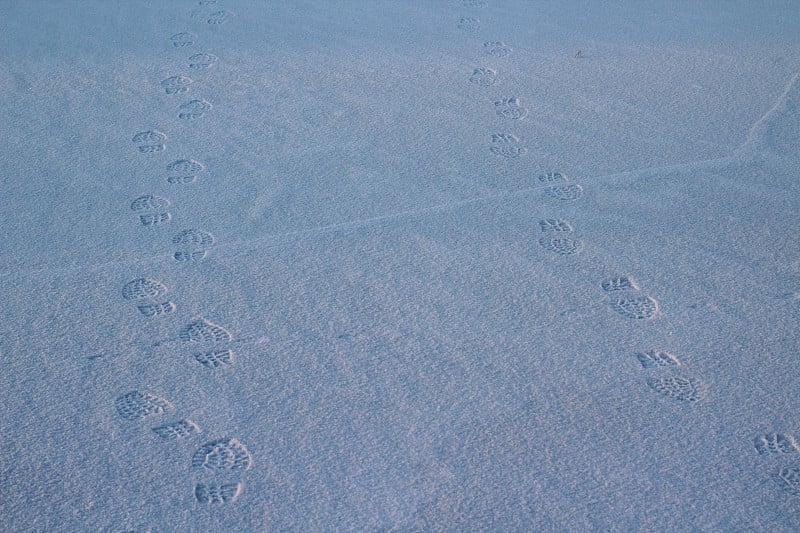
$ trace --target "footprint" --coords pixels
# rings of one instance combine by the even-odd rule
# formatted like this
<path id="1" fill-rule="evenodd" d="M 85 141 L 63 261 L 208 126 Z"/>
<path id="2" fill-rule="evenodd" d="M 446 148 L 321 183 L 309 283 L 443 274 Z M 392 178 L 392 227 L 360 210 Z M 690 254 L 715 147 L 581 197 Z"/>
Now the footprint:
<path id="1" fill-rule="evenodd" d="M 165 315 L 174 312 L 176 309 L 176 305 L 172 302 L 168 301 L 163 303 L 153 304 L 145 304 L 137 306 L 137 307 L 141 314 L 147 317 L 156 317 Z"/>
<path id="2" fill-rule="evenodd" d="M 601 285 L 604 291 L 610 292 L 622 290 L 639 290 L 638 286 L 633 278 L 629 276 L 619 276 L 617 277 L 611 278 L 602 282 Z"/>
<path id="3" fill-rule="evenodd" d="M 490 68 L 481 67 L 474 69 L 472 74 L 469 79 L 470 82 L 476 84 L 480 86 L 490 86 L 495 84 L 496 80 L 496 71 Z"/>
<path id="4" fill-rule="evenodd" d="M 204 166 L 200 163 L 194 160 L 180 159 L 182 160 L 177 160 L 167 165 L 167 170 L 170 175 L 167 177 L 167 181 L 172 184 L 182 184 L 191 183 L 196 180 L 196 173 L 204 171 Z"/>
<path id="5" fill-rule="evenodd" d="M 473 17 L 461 17 L 457 26 L 460 29 L 464 31 L 476 31 L 480 29 L 480 22 L 477 18 Z"/>
<path id="6" fill-rule="evenodd" d="M 173 244 L 184 246 L 199 247 L 205 248 L 214 244 L 215 239 L 211 233 L 202 230 L 192 229 L 188 229 L 182 231 L 174 236 L 172 240 Z"/>
<path id="7" fill-rule="evenodd" d="M 197 450 L 193 456 L 191 462 L 191 466 L 195 468 L 200 468 L 217 471 L 228 470 L 234 471 L 251 469 L 252 463 L 252 457 L 249 451 L 239 442 L 235 439 L 231 438 L 223 438 L 206 443 Z"/>
<path id="8" fill-rule="evenodd" d="M 800 466 L 790 466 L 779 469 L 773 476 L 773 480 L 786 492 L 796 497 L 800 497 Z"/>
<path id="9" fill-rule="evenodd" d="M 647 352 L 640 352 L 636 353 L 636 357 L 645 369 L 673 366 L 682 366 L 678 358 L 670 353 L 656 350 L 652 350 Z"/>
<path id="10" fill-rule="evenodd" d="M 647 378 L 646 382 L 652 389 L 666 397 L 682 401 L 695 402 L 704 399 L 708 390 L 707 384 L 703 381 L 696 378 L 686 378 L 682 377 L 668 376 L 669 377 L 651 378 Z"/>
<path id="11" fill-rule="evenodd" d="M 206 112 L 212 108 L 211 104 L 205 100 L 201 99 L 194 99 L 182 104 L 179 108 L 178 118 L 186 120 L 191 120 L 201 118 Z"/>
<path id="12" fill-rule="evenodd" d="M 171 36 L 170 39 L 175 47 L 186 47 L 192 45 L 196 39 L 196 35 L 188 32 L 181 32 Z"/>
<path id="13" fill-rule="evenodd" d="M 191 261 L 197 261 L 203 259 L 206 254 L 206 248 L 214 244 L 215 240 L 214 236 L 210 233 L 205 231 L 194 229 L 188 229 L 182 231 L 173 237 L 172 243 L 185 249 L 174 252 L 173 256 L 175 260 L 182 262 Z M 184 248 L 190 248 L 188 251 Z"/>
<path id="14" fill-rule="evenodd" d="M 159 438 L 166 440 L 176 440 L 200 433 L 201 431 L 198 425 L 192 421 L 187 419 L 184 419 L 177 422 L 157 427 L 152 428 L 152 430 Z"/>
<path id="15" fill-rule="evenodd" d="M 197 484 L 195 488 L 195 496 L 198 503 L 206 505 L 212 505 L 229 504 L 235 502 L 241 492 L 242 488 L 241 483 L 231 483 L 227 484 L 214 485 L 206 484 Z"/>
<path id="16" fill-rule="evenodd" d="M 518 120 L 525 118 L 528 114 L 528 108 L 522 107 L 519 98 L 511 97 L 509 98 L 505 98 L 494 102 L 496 112 L 498 116 L 509 119 Z"/>
<path id="17" fill-rule="evenodd" d="M 548 219 L 544 219 L 539 221 L 540 228 L 542 232 L 568 233 L 572 233 L 573 229 L 571 225 L 566 220 L 560 219 L 555 219 L 552 218 Z"/>
<path id="18" fill-rule="evenodd" d="M 563 173 L 557 172 L 549 172 L 538 176 L 538 181 L 543 184 L 564 183 L 568 182 L 567 177 Z"/>
<path id="19" fill-rule="evenodd" d="M 558 185 L 544 188 L 544 194 L 550 198 L 562 201 L 574 201 L 580 199 L 583 194 L 583 190 L 581 186 L 576 184 L 568 184 L 564 185 Z"/>
<path id="20" fill-rule="evenodd" d="M 122 418 L 129 420 L 138 420 L 153 415 L 162 413 L 171 406 L 167 401 L 162 398 L 146 392 L 132 391 L 117 398 L 115 402 L 116 409 Z"/>
<path id="21" fill-rule="evenodd" d="M 170 201 L 167 199 L 156 195 L 148 194 L 139 197 L 133 200 L 130 207 L 132 211 L 136 212 L 148 210 L 158 210 L 166 208 L 170 205 Z"/>
<path id="22" fill-rule="evenodd" d="M 232 351 L 228 349 L 226 350 L 219 350 L 202 353 L 195 353 L 194 356 L 195 360 L 207 368 L 217 368 L 224 365 L 231 365 L 234 361 L 234 355 Z"/>
<path id="23" fill-rule="evenodd" d="M 142 300 L 146 299 L 159 298 L 168 292 L 168 288 L 161 282 L 148 278 L 137 278 L 125 284 L 122 290 L 122 296 L 127 300 Z"/>
<path id="24" fill-rule="evenodd" d="M 235 14 L 231 12 L 222 10 L 224 11 L 218 11 L 208 16 L 207 23 L 211 25 L 218 25 L 222 24 L 226 22 L 235 16 Z"/>
<path id="25" fill-rule="evenodd" d="M 778 454 L 787 454 L 800 452 L 800 448 L 794 438 L 790 435 L 773 433 L 759 436 L 755 439 L 755 447 L 759 455 Z"/>
<path id="26" fill-rule="evenodd" d="M 483 44 L 485 53 L 491 56 L 499 58 L 507 56 L 514 50 L 501 41 L 488 41 Z"/>
<path id="27" fill-rule="evenodd" d="M 185 342 L 211 343 L 224 342 L 228 342 L 232 340 L 232 334 L 221 326 L 214 324 L 204 319 L 199 319 L 183 327 L 179 333 L 179 338 Z"/>
<path id="28" fill-rule="evenodd" d="M 658 313 L 658 303 L 654 298 L 647 296 L 627 296 L 616 299 L 612 304 L 612 308 L 618 313 L 624 317 L 632 319 L 651 319 Z"/>
<path id="29" fill-rule="evenodd" d="M 172 217 L 170 213 L 166 212 L 161 213 L 153 214 L 143 214 L 139 216 L 141 224 L 148 227 L 159 225 L 170 221 Z"/>
<path id="30" fill-rule="evenodd" d="M 156 130 L 150 130 L 138 133 L 131 140 L 138 145 L 138 150 L 142 153 L 155 153 L 164 151 L 166 148 L 165 142 L 167 138 L 167 135 Z"/>
<path id="31" fill-rule="evenodd" d="M 162 81 L 161 84 L 167 94 L 175 94 L 187 92 L 189 89 L 189 85 L 194 82 L 191 78 L 183 76 L 172 76 Z"/>
<path id="32" fill-rule="evenodd" d="M 579 239 L 575 239 L 568 237 L 541 237 L 539 241 L 540 246 L 551 252 L 561 255 L 573 255 L 579 253 L 583 248 L 583 241 Z"/>
<path id="33" fill-rule="evenodd" d="M 198 53 L 189 57 L 189 68 L 196 70 L 202 70 L 210 68 L 215 65 L 218 61 L 218 57 L 212 54 L 206 53 Z"/>
<path id="34" fill-rule="evenodd" d="M 526 154 L 528 150 L 524 147 L 518 146 L 515 144 L 519 142 L 519 138 L 512 134 L 492 134 L 492 142 L 494 143 L 490 148 L 491 152 L 496 155 L 511 159 L 514 159 L 522 156 Z"/>

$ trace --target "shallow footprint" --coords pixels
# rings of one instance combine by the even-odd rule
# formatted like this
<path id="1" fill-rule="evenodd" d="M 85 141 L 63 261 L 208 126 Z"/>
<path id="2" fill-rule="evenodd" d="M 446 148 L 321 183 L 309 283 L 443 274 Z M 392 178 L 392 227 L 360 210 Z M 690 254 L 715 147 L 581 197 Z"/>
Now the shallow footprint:
<path id="1" fill-rule="evenodd" d="M 211 14 L 207 19 L 206 22 L 211 25 L 219 25 L 224 23 L 228 21 L 236 15 L 231 12 L 222 10 Z"/>
<path id="2" fill-rule="evenodd" d="M 780 454 L 800 453 L 800 448 L 794 438 L 790 435 L 774 433 L 759 436 L 755 440 L 755 447 L 759 455 Z"/>
<path id="3" fill-rule="evenodd" d="M 796 497 L 800 497 L 800 466 L 790 466 L 779 469 L 773 476 L 773 480 L 786 492 Z"/>
<path id="4" fill-rule="evenodd" d="M 182 184 L 193 183 L 197 178 L 196 174 L 203 171 L 204 167 L 200 162 L 190 159 L 180 159 L 182 160 L 177 160 L 167 165 L 167 170 L 168 174 L 167 181 L 172 184 Z"/>
<path id="5" fill-rule="evenodd" d="M 219 368 L 219 367 L 233 364 L 234 360 L 233 350 L 227 349 L 225 350 L 219 350 L 195 353 L 194 356 L 195 360 L 206 368 Z"/>
<path id="6" fill-rule="evenodd" d="M 654 298 L 647 296 L 627 296 L 616 299 L 612 304 L 612 308 L 623 317 L 640 320 L 653 318 L 658 312 L 659 307 L 657 302 Z"/>
<path id="7" fill-rule="evenodd" d="M 218 57 L 212 54 L 206 53 L 199 53 L 193 55 L 189 57 L 189 68 L 196 70 L 202 70 L 210 68 L 215 65 L 218 61 Z"/>
<path id="8" fill-rule="evenodd" d="M 472 83 L 481 86 L 490 86 L 495 84 L 496 80 L 496 73 L 493 69 L 484 67 L 474 69 L 472 74 L 468 80 Z"/>
<path id="9" fill-rule="evenodd" d="M 231 483 L 227 484 L 197 484 L 194 491 L 196 500 L 201 504 L 208 505 L 212 505 L 229 504 L 235 502 L 241 492 L 242 488 L 241 483 Z"/>
<path id="10" fill-rule="evenodd" d="M 528 109 L 521 105 L 519 98 L 514 97 L 502 99 L 494 102 L 496 114 L 501 117 L 513 120 L 520 120 L 528 116 Z"/>
<path id="11" fill-rule="evenodd" d="M 181 32 L 171 36 L 170 39 L 175 47 L 186 47 L 192 45 L 196 39 L 195 35 L 189 32 Z"/>
<path id="12" fill-rule="evenodd" d="M 179 108 L 179 112 L 178 116 L 180 119 L 189 120 L 197 119 L 203 117 L 206 112 L 212 108 L 212 104 L 202 99 L 194 99 L 182 104 Z"/>
<path id="13" fill-rule="evenodd" d="M 492 140 L 493 144 L 490 148 L 491 153 L 510 159 L 515 159 L 527 154 L 527 148 L 520 146 L 518 146 L 519 138 L 512 134 L 503 133 L 501 134 L 492 134 Z"/>
<path id="14" fill-rule="evenodd" d="M 138 145 L 138 150 L 142 153 L 155 153 L 163 151 L 166 149 L 165 142 L 167 138 L 167 135 L 157 130 L 150 130 L 136 133 L 131 140 Z"/>
<path id="15" fill-rule="evenodd" d="M 176 440 L 200 433 L 200 429 L 198 425 L 192 421 L 187 419 L 184 419 L 177 422 L 152 428 L 152 431 L 160 438 L 166 440 Z"/>
<path id="16" fill-rule="evenodd" d="M 162 413 L 171 406 L 166 400 L 150 393 L 137 391 L 132 391 L 128 393 L 118 397 L 115 402 L 116 409 L 120 416 L 128 420 L 138 420 L 153 415 Z"/>
<path id="17" fill-rule="evenodd" d="M 189 85 L 194 82 L 192 79 L 184 76 L 173 76 L 163 80 L 160 84 L 167 94 L 175 94 L 187 92 L 189 89 Z"/>
<path id="18" fill-rule="evenodd" d="M 638 291 L 639 287 L 635 281 L 631 276 L 619 276 L 602 281 L 601 285 L 604 291 L 609 292 L 624 290 L 631 290 Z"/>
<path id="19" fill-rule="evenodd" d="M 574 201 L 580 199 L 583 194 L 583 190 L 581 186 L 576 184 L 569 184 L 565 185 L 558 185 L 544 188 L 544 194 L 550 198 L 562 201 Z"/>
<path id="20" fill-rule="evenodd" d="M 583 248 L 583 241 L 579 239 L 574 239 L 569 237 L 561 236 L 556 237 L 552 236 L 539 238 L 539 245 L 551 252 L 561 255 L 573 255 L 579 253 Z"/>
<path id="21" fill-rule="evenodd" d="M 158 298 L 164 295 L 168 292 L 168 288 L 162 282 L 148 278 L 137 278 L 125 284 L 122 290 L 122 296 L 127 300 L 138 300 Z"/>
<path id="22" fill-rule="evenodd" d="M 656 350 L 651 350 L 647 352 L 640 352 L 636 353 L 636 356 L 643 368 L 647 369 L 672 366 L 673 367 L 681 366 L 679 359 L 675 356 L 667 352 Z"/>
<path id="23" fill-rule="evenodd" d="M 218 471 L 227 470 L 233 471 L 250 469 L 252 465 L 252 457 L 249 451 L 239 442 L 235 439 L 231 438 L 223 438 L 206 443 L 197 450 L 193 456 L 191 463 L 192 467 Z"/>
<path id="24" fill-rule="evenodd" d="M 149 318 L 163 316 L 171 313 L 176 310 L 176 305 L 170 301 L 154 304 L 145 304 L 137 306 L 137 307 L 141 314 Z"/>
<path id="25" fill-rule="evenodd" d="M 461 17 L 457 26 L 457 27 L 464 31 L 476 31 L 480 29 L 480 22 L 477 18 L 473 17 Z"/>
<path id="26" fill-rule="evenodd" d="M 508 56 L 513 50 L 511 47 L 507 46 L 504 42 L 500 41 L 488 41 L 483 44 L 485 53 L 494 57 L 499 57 L 497 58 Z"/>
<path id="27" fill-rule="evenodd" d="M 232 339 L 232 334 L 223 327 L 204 319 L 199 319 L 184 326 L 179 333 L 179 338 L 185 342 L 211 343 L 224 342 L 230 342 Z"/>
<path id="28" fill-rule="evenodd" d="M 653 390 L 666 397 L 681 401 L 696 402 L 705 398 L 708 390 L 707 384 L 703 381 L 696 378 L 689 378 L 669 376 L 667 377 L 653 378 L 649 378 L 645 381 Z"/>

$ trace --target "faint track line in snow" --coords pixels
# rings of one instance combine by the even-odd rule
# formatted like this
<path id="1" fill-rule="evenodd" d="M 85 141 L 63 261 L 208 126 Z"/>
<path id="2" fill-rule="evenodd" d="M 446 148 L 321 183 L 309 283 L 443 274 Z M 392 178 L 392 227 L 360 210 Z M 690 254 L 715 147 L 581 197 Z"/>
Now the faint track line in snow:
<path id="1" fill-rule="evenodd" d="M 784 90 L 767 112 L 752 125 L 748 133 L 747 138 L 743 144 L 733 152 L 737 154 L 750 155 L 755 151 L 762 151 L 768 148 L 767 144 L 770 126 L 770 123 L 774 118 L 783 116 L 781 109 L 789 100 L 792 95 L 797 89 L 800 78 L 800 73 L 795 73 L 787 84 Z"/>

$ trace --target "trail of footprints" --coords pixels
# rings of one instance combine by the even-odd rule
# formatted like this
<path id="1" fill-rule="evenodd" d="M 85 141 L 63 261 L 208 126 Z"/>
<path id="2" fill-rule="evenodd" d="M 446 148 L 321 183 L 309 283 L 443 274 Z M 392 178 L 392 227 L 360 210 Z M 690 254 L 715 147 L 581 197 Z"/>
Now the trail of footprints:
<path id="1" fill-rule="evenodd" d="M 243 483 L 233 477 L 250 469 L 253 462 L 251 454 L 243 444 L 234 438 L 227 436 L 198 444 L 189 461 L 190 466 L 203 480 L 195 484 L 194 495 L 197 502 L 204 505 L 220 505 L 234 503 L 242 491 Z M 166 417 L 173 407 L 166 399 L 146 391 L 133 390 L 117 397 L 114 404 L 117 413 L 124 421 L 135 422 L 153 418 L 162 420 L 150 428 L 155 438 L 165 442 L 173 442 L 182 440 L 199 438 L 202 433 L 200 426 L 189 418 Z"/>
<path id="2" fill-rule="evenodd" d="M 233 503 L 240 496 L 243 485 L 238 475 L 252 468 L 252 456 L 245 446 L 234 438 L 225 437 L 199 442 L 189 464 L 203 479 L 195 484 L 193 495 L 200 505 L 221 505 Z M 149 391 L 133 390 L 117 397 L 113 405 L 119 417 L 126 421 L 158 420 L 151 428 L 152 435 L 159 440 L 169 442 L 200 438 L 201 427 L 192 419 L 171 416 L 172 403 Z M 234 364 L 234 353 L 230 347 L 233 337 L 227 329 L 200 317 L 186 324 L 178 331 L 177 340 L 191 347 L 191 357 L 199 366 L 209 370 L 217 370 Z M 164 283 L 148 277 L 131 279 L 122 286 L 122 300 L 131 303 L 141 315 L 148 318 L 162 317 L 175 313 L 177 305 L 167 297 L 168 289 Z M 216 240 L 210 232 L 194 227 L 175 232 L 170 241 L 174 251 L 171 258 L 180 263 L 197 262 L 206 257 L 207 251 Z M 170 212 L 171 200 L 152 193 L 135 197 L 130 203 L 130 209 L 141 225 L 150 228 L 162 226 L 174 220 Z M 205 168 L 201 162 L 189 158 L 174 160 L 166 165 L 165 179 L 169 185 L 183 186 L 195 183 Z M 218 8 L 218 0 L 200 0 L 190 14 L 192 18 L 199 19 L 211 27 L 217 27 L 229 21 L 235 16 L 232 12 Z M 155 129 L 138 132 L 131 138 L 139 153 L 157 156 L 167 150 L 167 135 Z M 177 105 L 176 117 L 180 120 L 193 121 L 203 118 L 214 106 L 199 95 Z M 160 81 L 160 90 L 170 97 L 188 94 L 197 84 L 193 78 L 183 73 L 177 73 Z M 213 67 L 219 60 L 216 55 L 206 52 L 194 52 L 188 55 L 186 67 L 197 74 Z M 169 36 L 172 47 L 183 50 L 193 48 L 199 39 L 197 34 L 182 30 Z"/>

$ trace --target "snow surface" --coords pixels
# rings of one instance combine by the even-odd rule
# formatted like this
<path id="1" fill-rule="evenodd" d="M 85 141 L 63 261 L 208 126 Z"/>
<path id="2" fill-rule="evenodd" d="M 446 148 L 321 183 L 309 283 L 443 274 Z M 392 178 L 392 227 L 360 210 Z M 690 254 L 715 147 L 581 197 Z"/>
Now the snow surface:
<path id="1" fill-rule="evenodd" d="M 0 2 L 0 306 L 0 530 L 13 531 L 800 531 L 800 342 L 800 8 L 796 2 L 433 0 L 148 2 L 30 0 Z"/>

